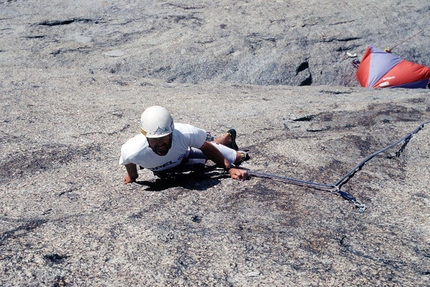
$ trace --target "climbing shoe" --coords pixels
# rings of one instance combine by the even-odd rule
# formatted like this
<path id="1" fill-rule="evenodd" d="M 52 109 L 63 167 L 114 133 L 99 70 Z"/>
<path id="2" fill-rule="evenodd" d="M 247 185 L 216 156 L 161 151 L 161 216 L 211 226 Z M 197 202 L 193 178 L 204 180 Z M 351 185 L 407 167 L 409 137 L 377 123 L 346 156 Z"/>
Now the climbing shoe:
<path id="1" fill-rule="evenodd" d="M 234 129 L 230 129 L 226 132 L 231 135 L 231 140 L 232 140 L 230 144 L 228 145 L 227 146 L 237 151 L 239 149 L 236 143 L 236 130 Z"/>

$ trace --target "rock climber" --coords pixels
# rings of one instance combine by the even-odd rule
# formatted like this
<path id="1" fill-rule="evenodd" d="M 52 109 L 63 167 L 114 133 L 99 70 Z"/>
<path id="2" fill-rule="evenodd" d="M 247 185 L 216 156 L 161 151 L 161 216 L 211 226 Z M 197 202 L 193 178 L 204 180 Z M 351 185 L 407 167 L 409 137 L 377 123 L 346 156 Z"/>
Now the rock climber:
<path id="1" fill-rule="evenodd" d="M 245 180 L 249 176 L 247 170 L 243 169 L 237 168 L 242 162 L 248 160 L 250 155 L 245 151 L 240 151 L 236 143 L 236 131 L 232 128 L 218 138 L 213 139 L 208 132 L 189 124 L 175 123 L 170 113 L 166 108 L 159 106 L 151 106 L 144 110 L 141 116 L 140 125 L 140 129 L 141 133 L 135 136 L 122 145 L 119 163 L 125 166 L 127 173 L 124 178 L 124 184 L 135 182 L 138 177 L 138 168 L 145 168 L 150 170 L 156 175 L 160 176 L 167 172 L 176 170 L 179 167 L 184 168 L 197 164 L 205 164 L 208 159 L 212 160 L 217 166 L 225 169 L 229 174 L 231 178 L 238 180 Z"/>

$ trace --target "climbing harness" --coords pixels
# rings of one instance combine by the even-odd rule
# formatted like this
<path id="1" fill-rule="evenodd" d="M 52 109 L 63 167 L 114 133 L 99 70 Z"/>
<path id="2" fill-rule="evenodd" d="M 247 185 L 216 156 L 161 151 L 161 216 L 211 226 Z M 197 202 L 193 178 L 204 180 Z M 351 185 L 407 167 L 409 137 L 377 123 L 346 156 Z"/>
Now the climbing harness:
<path id="1" fill-rule="evenodd" d="M 361 170 L 364 165 L 373 158 L 377 155 L 401 143 L 403 143 L 399 150 L 396 152 L 396 156 L 399 157 L 406 147 L 413 135 L 417 133 L 426 125 L 430 123 L 430 120 L 422 123 L 416 128 L 411 132 L 406 135 L 399 140 L 380 150 L 372 154 L 364 159 L 357 165 L 341 178 L 333 184 L 328 184 L 318 183 L 291 178 L 275 175 L 248 170 L 248 174 L 252 176 L 269 179 L 311 188 L 333 192 L 337 193 L 345 199 L 353 203 L 357 208 L 358 206 L 360 212 L 364 212 L 366 209 L 366 205 L 360 202 L 354 197 L 350 194 L 340 189 L 346 183 L 354 176 L 357 171 Z"/>

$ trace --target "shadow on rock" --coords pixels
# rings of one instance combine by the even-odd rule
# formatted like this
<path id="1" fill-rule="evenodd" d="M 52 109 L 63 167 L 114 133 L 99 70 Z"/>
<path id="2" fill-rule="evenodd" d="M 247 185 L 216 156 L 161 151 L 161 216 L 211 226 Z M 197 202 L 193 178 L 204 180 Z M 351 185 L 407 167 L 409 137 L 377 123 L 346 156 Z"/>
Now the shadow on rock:
<path id="1" fill-rule="evenodd" d="M 198 173 L 194 172 L 186 173 L 172 173 L 165 177 L 161 178 L 157 178 L 153 181 L 136 181 L 137 184 L 144 186 L 146 186 L 145 191 L 162 191 L 167 189 L 176 187 L 180 187 L 191 190 L 205 190 L 217 185 L 220 183 L 220 179 L 230 176 L 220 171 L 212 170 L 210 172 Z"/>

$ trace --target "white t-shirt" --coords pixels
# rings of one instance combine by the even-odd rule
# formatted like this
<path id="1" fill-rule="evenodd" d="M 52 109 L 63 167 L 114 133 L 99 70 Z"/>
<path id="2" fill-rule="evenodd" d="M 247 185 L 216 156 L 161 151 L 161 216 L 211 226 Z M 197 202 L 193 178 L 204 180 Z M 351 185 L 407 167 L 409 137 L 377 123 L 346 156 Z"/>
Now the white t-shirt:
<path id="1" fill-rule="evenodd" d="M 206 141 L 207 135 L 206 131 L 187 124 L 175 123 L 172 140 L 172 146 L 166 155 L 164 156 L 157 155 L 149 146 L 147 139 L 143 134 L 139 134 L 127 141 L 121 148 L 121 156 L 119 162 L 120 164 L 124 165 L 132 163 L 151 170 L 154 171 L 160 171 L 172 168 L 180 164 L 183 158 L 187 155 L 189 147 L 200 148 L 204 143 Z"/>

